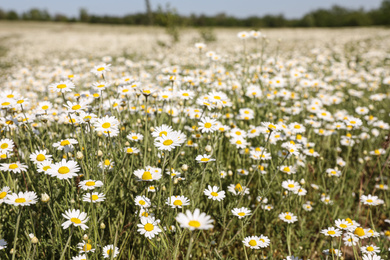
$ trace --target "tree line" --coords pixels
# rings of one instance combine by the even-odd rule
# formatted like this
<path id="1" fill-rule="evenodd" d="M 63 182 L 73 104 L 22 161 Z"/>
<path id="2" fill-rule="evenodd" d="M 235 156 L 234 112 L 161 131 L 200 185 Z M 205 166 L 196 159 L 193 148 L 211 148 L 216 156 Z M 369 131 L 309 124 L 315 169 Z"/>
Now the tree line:
<path id="1" fill-rule="evenodd" d="M 159 6 L 156 12 L 137 13 L 120 16 L 98 15 L 90 14 L 84 9 L 80 10 L 78 17 L 71 17 L 61 14 L 50 15 L 46 10 L 32 9 L 21 14 L 14 11 L 7 11 L 0 9 L 0 20 L 48 21 L 65 22 L 76 22 L 89 23 L 112 24 L 139 25 L 152 25 L 169 27 L 172 22 L 181 26 L 201 27 L 205 26 L 218 27 L 250 27 L 254 28 L 281 27 L 333 27 L 356 26 L 386 26 L 390 25 L 390 0 L 383 0 L 379 8 L 367 11 L 363 9 L 351 9 L 335 5 L 329 9 L 318 9 L 310 12 L 298 19 L 288 19 L 281 15 L 267 15 L 260 17 L 256 16 L 252 16 L 245 18 L 239 18 L 227 15 L 223 13 L 212 16 L 192 14 L 188 16 L 179 15 L 174 8 L 167 6 L 164 8 Z"/>

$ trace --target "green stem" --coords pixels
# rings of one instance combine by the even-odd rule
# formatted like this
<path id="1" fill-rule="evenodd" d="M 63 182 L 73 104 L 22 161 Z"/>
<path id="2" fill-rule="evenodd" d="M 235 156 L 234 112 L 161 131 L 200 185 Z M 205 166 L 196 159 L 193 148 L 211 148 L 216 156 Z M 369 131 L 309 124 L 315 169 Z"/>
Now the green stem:
<path id="1" fill-rule="evenodd" d="M 13 248 L 12 260 L 16 259 L 15 258 L 17 245 L 17 240 L 18 232 L 19 228 L 20 220 L 22 209 L 20 209 L 19 212 L 17 219 L 16 229 L 15 234 Z"/>
<path id="2" fill-rule="evenodd" d="M 60 260 L 61 260 L 63 259 L 67 248 L 69 244 L 73 233 L 74 227 L 73 225 L 72 225 L 69 237 L 65 246 L 61 255 Z"/>

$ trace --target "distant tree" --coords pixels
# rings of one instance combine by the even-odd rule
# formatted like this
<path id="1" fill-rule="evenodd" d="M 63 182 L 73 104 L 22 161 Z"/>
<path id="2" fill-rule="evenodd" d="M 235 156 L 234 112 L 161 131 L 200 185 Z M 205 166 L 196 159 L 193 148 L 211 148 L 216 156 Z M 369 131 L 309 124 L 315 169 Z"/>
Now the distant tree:
<path id="1" fill-rule="evenodd" d="M 18 14 L 14 11 L 13 12 L 12 10 L 8 12 L 6 16 L 6 19 L 9 20 L 18 20 L 19 18 Z"/>
<path id="2" fill-rule="evenodd" d="M 90 18 L 86 9 L 82 8 L 81 8 L 79 12 L 79 21 L 82 22 L 86 22 L 86 23 L 90 22 Z"/>

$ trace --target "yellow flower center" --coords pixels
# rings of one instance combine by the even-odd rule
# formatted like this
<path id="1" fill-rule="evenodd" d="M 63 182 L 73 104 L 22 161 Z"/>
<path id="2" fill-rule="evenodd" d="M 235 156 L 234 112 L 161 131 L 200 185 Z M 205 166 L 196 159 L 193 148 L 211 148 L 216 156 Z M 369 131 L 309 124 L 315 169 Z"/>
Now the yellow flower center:
<path id="1" fill-rule="evenodd" d="M 66 84 L 59 84 L 58 86 L 57 84 L 57 89 L 63 89 L 67 87 Z"/>
<path id="2" fill-rule="evenodd" d="M 149 171 L 145 171 L 142 176 L 142 180 L 151 180 L 152 179 L 152 175 Z"/>
<path id="3" fill-rule="evenodd" d="M 63 140 L 65 141 L 61 141 L 60 145 L 63 146 L 70 145 L 70 142 L 67 140 Z"/>
<path id="4" fill-rule="evenodd" d="M 363 229 L 364 228 L 359 227 L 355 229 L 354 234 L 360 237 L 365 235 L 365 233 Z"/>
<path id="5" fill-rule="evenodd" d="M 137 140 L 138 138 L 138 136 L 132 136 L 132 139 Z"/>
<path id="6" fill-rule="evenodd" d="M 199 228 L 201 225 L 199 221 L 195 220 L 190 220 L 192 221 L 189 221 L 188 225 L 195 228 Z"/>
<path id="7" fill-rule="evenodd" d="M 110 162 L 107 158 L 104 162 L 105 166 L 109 166 L 110 164 Z"/>
<path id="8" fill-rule="evenodd" d="M 167 132 L 165 131 L 161 131 L 159 134 L 160 137 L 163 135 L 167 136 Z"/>
<path id="9" fill-rule="evenodd" d="M 375 150 L 375 154 L 379 155 L 380 153 L 380 151 L 379 150 Z"/>
<path id="10" fill-rule="evenodd" d="M 293 218 L 289 215 L 287 215 L 286 214 L 285 219 L 290 220 Z"/>
<path id="11" fill-rule="evenodd" d="M 235 186 L 235 190 L 239 192 L 243 192 L 241 191 L 243 190 L 241 185 L 239 183 Z"/>
<path id="12" fill-rule="evenodd" d="M 87 186 L 95 186 L 95 182 L 93 181 L 89 181 L 84 184 Z"/>
<path id="13" fill-rule="evenodd" d="M 245 216 L 245 213 L 243 212 L 239 212 L 238 215 L 241 216 Z"/>
<path id="14" fill-rule="evenodd" d="M 108 122 L 104 123 L 103 122 L 102 126 L 105 130 L 106 129 L 110 127 L 112 125 Z"/>
<path id="15" fill-rule="evenodd" d="M 43 154 L 39 154 L 36 158 L 37 161 L 44 161 L 45 160 L 45 156 Z"/>
<path id="16" fill-rule="evenodd" d="M 104 67 L 100 67 L 96 70 L 100 72 L 101 71 L 102 71 L 106 69 Z"/>
<path id="17" fill-rule="evenodd" d="M 72 110 L 77 110 L 81 108 L 82 107 L 78 104 L 73 106 L 72 105 Z"/>
<path id="18" fill-rule="evenodd" d="M 133 149 L 131 148 L 127 148 L 126 152 L 127 150 L 127 153 L 132 153 L 133 151 Z"/>
<path id="19" fill-rule="evenodd" d="M 143 200 L 140 200 L 139 203 L 141 205 L 145 205 L 147 203 Z"/>
<path id="20" fill-rule="evenodd" d="M 4 102 L 0 105 L 5 106 L 11 105 L 10 104 L 10 102 Z"/>
<path id="21" fill-rule="evenodd" d="M 217 197 L 218 195 L 219 194 L 215 192 L 211 192 L 211 194 L 212 196 Z M 0 196 L 0 198 L 1 198 L 1 197 Z"/>
<path id="22" fill-rule="evenodd" d="M 77 224 L 81 224 L 82 223 L 80 219 L 78 218 L 72 218 L 69 220 L 73 223 Z"/>
<path id="23" fill-rule="evenodd" d="M 290 188 L 294 188 L 296 186 L 293 184 L 289 184 L 288 187 Z"/>
<path id="24" fill-rule="evenodd" d="M 43 170 L 46 171 L 49 169 L 51 169 L 51 167 L 49 166 L 45 166 L 44 165 Z"/>
<path id="25" fill-rule="evenodd" d="M 169 140 L 166 140 L 162 143 L 166 146 L 168 146 L 172 144 L 174 142 L 172 140 L 168 139 Z"/>
<path id="26" fill-rule="evenodd" d="M 296 129 L 300 129 L 302 127 L 299 125 L 295 125 L 294 128 Z"/>
<path id="27" fill-rule="evenodd" d="M 17 198 L 16 200 L 15 198 L 15 203 L 22 203 L 26 202 L 26 199 L 24 198 Z"/>
<path id="28" fill-rule="evenodd" d="M 371 203 L 374 201 L 372 199 L 368 199 L 367 201 L 366 199 L 366 202 Z"/>
<path id="29" fill-rule="evenodd" d="M 201 160 L 202 162 L 206 162 L 210 160 L 207 158 L 202 158 Z"/>
<path id="30" fill-rule="evenodd" d="M 18 165 L 16 164 L 10 164 L 9 167 L 9 169 L 14 169 L 18 168 Z"/>
<path id="31" fill-rule="evenodd" d="M 250 246 L 256 246 L 257 244 L 258 243 L 254 240 L 250 240 L 249 243 Z"/>
<path id="32" fill-rule="evenodd" d="M 1 149 L 5 149 L 8 148 L 8 144 L 6 143 L 2 143 L 4 144 L 1 144 L 0 148 L 1 146 Z"/>
<path id="33" fill-rule="evenodd" d="M 150 223 L 147 223 L 144 227 L 145 230 L 149 232 L 153 230 L 154 230 L 154 225 Z"/>
<path id="34" fill-rule="evenodd" d="M 99 198 L 98 195 L 92 195 L 91 198 L 93 201 L 97 200 Z"/>
<path id="35" fill-rule="evenodd" d="M 336 232 L 332 230 L 327 232 L 329 235 L 334 235 L 335 233 Z"/>
<path id="36" fill-rule="evenodd" d="M 212 124 L 207 122 L 207 123 L 204 124 L 204 127 L 207 128 L 211 128 Z"/>
<path id="37" fill-rule="evenodd" d="M 343 228 L 347 228 L 347 225 L 345 224 L 340 224 L 340 227 Z"/>
<path id="38" fill-rule="evenodd" d="M 180 200 L 175 200 L 173 203 L 173 205 L 177 206 L 181 206 L 182 205 L 182 201 Z"/>
<path id="39" fill-rule="evenodd" d="M 59 168 L 58 171 L 59 174 L 66 174 L 70 172 L 70 170 L 67 166 L 63 166 Z"/>
<path id="40" fill-rule="evenodd" d="M 4 191 L 0 193 L 0 199 L 2 199 L 8 194 Z"/>
<path id="41" fill-rule="evenodd" d="M 289 167 L 285 167 L 284 166 L 283 171 L 288 172 L 290 172 L 290 168 Z"/>
<path id="42" fill-rule="evenodd" d="M 90 251 L 92 249 L 92 245 L 88 243 L 86 243 L 83 248 L 83 251 Z"/>
<path id="43" fill-rule="evenodd" d="M 367 247 L 367 251 L 371 252 L 375 250 L 374 249 L 372 246 L 368 246 L 370 247 Z"/>

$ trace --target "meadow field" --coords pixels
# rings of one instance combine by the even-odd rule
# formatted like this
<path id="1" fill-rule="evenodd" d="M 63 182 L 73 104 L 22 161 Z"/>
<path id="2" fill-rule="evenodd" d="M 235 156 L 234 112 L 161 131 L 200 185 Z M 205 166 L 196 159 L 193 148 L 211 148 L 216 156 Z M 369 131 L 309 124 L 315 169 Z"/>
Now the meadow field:
<path id="1" fill-rule="evenodd" d="M 180 41 L 173 41 L 172 32 L 163 28 L 55 23 L 0 22 L 0 259 L 51 259 L 56 260 L 137 259 L 358 259 L 371 260 L 390 259 L 390 214 L 388 193 L 390 164 L 390 28 L 299 29 L 267 29 L 255 31 L 250 28 L 218 29 L 174 28 Z"/>

